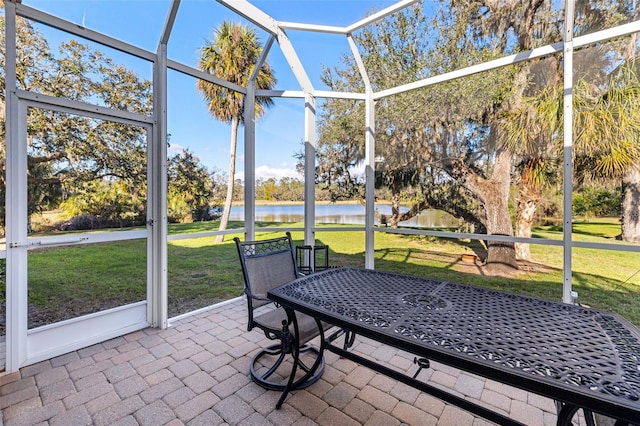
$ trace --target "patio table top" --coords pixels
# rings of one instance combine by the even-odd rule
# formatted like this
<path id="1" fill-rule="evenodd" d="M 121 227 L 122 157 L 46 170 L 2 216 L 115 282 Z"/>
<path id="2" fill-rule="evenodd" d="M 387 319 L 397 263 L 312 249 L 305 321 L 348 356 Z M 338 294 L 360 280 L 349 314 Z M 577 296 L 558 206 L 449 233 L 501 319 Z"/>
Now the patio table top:
<path id="1" fill-rule="evenodd" d="M 301 278 L 271 291 L 269 296 L 283 305 L 381 342 L 439 362 L 552 398 L 573 407 L 582 407 L 630 422 L 640 420 L 640 331 L 620 316 L 574 305 L 555 302 L 482 288 L 399 274 L 364 269 L 338 268 Z"/>

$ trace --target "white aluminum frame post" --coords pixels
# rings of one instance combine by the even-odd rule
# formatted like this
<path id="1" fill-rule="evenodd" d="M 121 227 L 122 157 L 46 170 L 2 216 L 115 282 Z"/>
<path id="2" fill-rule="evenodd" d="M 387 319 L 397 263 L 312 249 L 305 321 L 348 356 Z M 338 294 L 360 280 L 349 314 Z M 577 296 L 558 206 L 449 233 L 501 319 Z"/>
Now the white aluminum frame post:
<path id="1" fill-rule="evenodd" d="M 565 0 L 564 46 L 563 51 L 564 74 L 563 79 L 564 88 L 563 123 L 563 199 L 563 285 L 562 300 L 566 303 L 572 303 L 574 298 L 572 296 L 572 210 L 573 150 L 573 63 L 573 38 L 574 16 L 574 0 Z"/>
<path id="2" fill-rule="evenodd" d="M 6 261 L 7 266 L 6 271 L 6 372 L 16 372 L 26 358 L 27 308 L 27 223 L 23 218 L 27 218 L 27 174 L 20 171 L 27 169 L 27 147 L 20 144 L 20 140 L 27 137 L 19 134 L 27 130 L 19 125 L 22 120 L 26 121 L 26 108 L 19 109 L 19 103 L 17 95 L 16 60 L 16 3 L 5 1 L 5 63 L 6 137 L 6 182 L 12 181 L 13 185 L 7 185 L 5 206 L 6 218 L 6 246 L 7 250 Z"/>

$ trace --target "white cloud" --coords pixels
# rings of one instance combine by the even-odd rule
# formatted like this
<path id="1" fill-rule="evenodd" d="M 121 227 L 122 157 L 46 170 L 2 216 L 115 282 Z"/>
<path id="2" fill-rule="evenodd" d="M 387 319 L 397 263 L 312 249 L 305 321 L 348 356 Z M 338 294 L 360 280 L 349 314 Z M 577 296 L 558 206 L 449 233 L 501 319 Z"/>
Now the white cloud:
<path id="1" fill-rule="evenodd" d="M 272 167 L 265 165 L 260 165 L 262 166 L 257 166 L 255 171 L 256 179 L 261 179 L 265 180 L 271 178 L 282 179 L 280 178 L 287 177 L 299 179 L 302 179 L 302 175 L 299 174 L 295 168 L 279 167 L 281 168 Z M 244 181 L 244 172 L 243 171 L 236 173 L 235 178 Z"/>
<path id="2" fill-rule="evenodd" d="M 168 148 L 168 152 L 169 154 L 174 153 L 181 153 L 185 151 L 185 147 L 179 144 L 174 143 L 170 143 L 169 147 Z"/>

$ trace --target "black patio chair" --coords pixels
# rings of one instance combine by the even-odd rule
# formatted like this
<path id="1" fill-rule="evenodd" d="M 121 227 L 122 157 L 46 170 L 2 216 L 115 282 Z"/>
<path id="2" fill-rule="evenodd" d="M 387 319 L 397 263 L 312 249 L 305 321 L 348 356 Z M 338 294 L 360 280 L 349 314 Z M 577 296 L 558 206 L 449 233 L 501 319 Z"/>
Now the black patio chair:
<path id="1" fill-rule="evenodd" d="M 291 368 L 282 363 L 287 359 L 293 360 L 293 337 L 297 330 L 300 346 L 298 370 L 303 375 L 294 381 L 292 389 L 304 388 L 314 383 L 321 377 L 325 365 L 321 350 L 307 342 L 320 335 L 320 323 L 312 317 L 296 311 L 296 325 L 290 322 L 284 309 L 268 299 L 267 294 L 269 290 L 298 278 L 298 272 L 290 232 L 284 236 L 265 240 L 241 242 L 239 238 L 234 238 L 237 247 L 245 283 L 244 289 L 248 305 L 248 332 L 257 327 L 262 330 L 267 338 L 278 342 L 260 350 L 251 360 L 250 369 L 252 380 L 264 388 L 272 390 L 284 390 Z"/>

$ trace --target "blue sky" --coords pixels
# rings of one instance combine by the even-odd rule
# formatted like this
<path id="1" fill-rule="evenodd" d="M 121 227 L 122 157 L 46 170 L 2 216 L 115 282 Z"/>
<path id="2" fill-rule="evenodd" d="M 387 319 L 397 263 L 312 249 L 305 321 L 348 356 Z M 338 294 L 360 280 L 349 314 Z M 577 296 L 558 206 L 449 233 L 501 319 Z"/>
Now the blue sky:
<path id="1" fill-rule="evenodd" d="M 23 0 L 24 4 L 46 12 L 153 52 L 156 50 L 170 4 L 170 0 Z M 228 172 L 230 127 L 218 122 L 211 118 L 192 78 L 170 70 L 168 77 L 168 131 L 171 135 L 171 152 L 187 149 L 195 153 L 208 168 Z M 304 134 L 303 101 L 298 99 L 276 99 L 275 104 L 256 125 L 256 160 L 257 176 L 262 178 L 287 176 L 300 177 L 295 171 L 295 152 L 300 151 Z M 214 0 L 182 0 L 168 47 L 168 58 L 193 66 L 197 64 L 198 48 L 212 38 L 213 30 L 224 20 L 248 23 Z M 351 24 L 365 17 L 375 7 L 377 11 L 396 2 L 392 0 L 364 0 L 254 0 L 253 4 L 277 20 L 283 21 L 342 26 Z M 323 65 L 330 67 L 338 65 L 340 56 L 350 51 L 345 36 L 312 33 L 300 31 L 288 31 L 288 35 L 315 88 L 324 89 L 319 77 Z M 278 82 L 277 89 L 300 90 L 278 46 L 274 43 L 268 59 L 275 71 Z M 146 62 L 100 47 L 117 62 L 125 64 L 144 78 L 151 79 L 151 65 Z M 47 37 L 52 48 L 68 37 L 58 31 L 37 26 Z M 243 134 L 241 128 L 238 141 L 237 177 L 243 177 Z M 258 29 L 262 43 L 267 42 L 267 34 Z"/>

